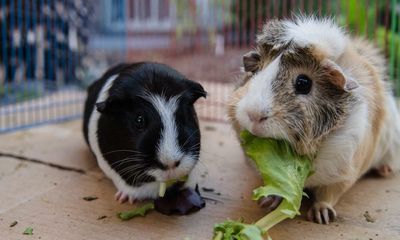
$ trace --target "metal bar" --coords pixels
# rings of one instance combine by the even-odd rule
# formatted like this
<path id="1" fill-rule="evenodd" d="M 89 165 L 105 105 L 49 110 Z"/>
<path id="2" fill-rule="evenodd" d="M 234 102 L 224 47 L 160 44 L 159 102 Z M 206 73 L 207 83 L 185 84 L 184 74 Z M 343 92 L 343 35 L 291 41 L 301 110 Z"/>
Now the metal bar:
<path id="1" fill-rule="evenodd" d="M 313 11 L 313 7 L 314 3 L 313 5 L 313 0 L 308 0 L 308 11 L 307 9 L 308 14 L 314 14 Z"/>
<path id="2" fill-rule="evenodd" d="M 273 0 L 273 18 L 278 18 L 276 17 L 280 18 L 279 7 L 279 2 L 281 1 Z"/>
<path id="3" fill-rule="evenodd" d="M 240 42 L 240 46 L 246 46 L 247 44 L 248 33 L 247 30 L 247 1 L 245 0 L 241 0 L 242 7 L 241 12 L 242 12 L 241 17 L 241 22 L 242 26 L 241 33 L 241 38 L 242 38 Z"/>
<path id="4" fill-rule="evenodd" d="M 395 65 L 396 57 L 395 59 L 396 53 L 395 49 L 396 35 L 397 22 L 396 19 L 396 0 L 391 0 L 391 5 L 392 13 L 391 11 L 392 16 L 391 23 L 391 36 L 389 60 L 389 75 L 391 80 L 395 82 Z"/>
<path id="5" fill-rule="evenodd" d="M 296 2 L 298 1 L 294 0 L 291 0 L 290 5 L 291 12 L 289 13 L 291 17 L 294 12 L 295 14 L 294 10 L 298 8 L 296 8 Z"/>
<path id="6" fill-rule="evenodd" d="M 267 1 L 266 4 L 266 11 L 265 9 L 266 15 L 266 19 L 269 20 L 271 19 L 271 13 L 270 15 L 271 7 L 271 1 L 273 0 L 265 0 Z"/>
<path id="7" fill-rule="evenodd" d="M 356 34 L 359 35 L 360 33 L 361 25 L 360 27 L 361 21 L 361 14 L 357 14 L 356 18 L 355 16 L 355 22 L 356 20 L 354 28 Z M 356 4 L 354 5 L 355 9 L 353 10 L 357 11 L 361 10 L 359 9 L 359 5 L 358 4 L 359 0 L 357 1 L 352 1 Z M 349 10 L 350 12 L 350 9 Z"/>
<path id="8" fill-rule="evenodd" d="M 282 0 L 282 15 L 283 17 L 287 17 L 287 9 L 288 3 L 287 5 L 287 0 Z"/>
<path id="9" fill-rule="evenodd" d="M 0 95 L 1 99 L 0 97 L 1 102 L 7 103 L 8 80 L 8 44 L 9 46 L 7 39 L 7 21 L 8 15 L 6 10 L 7 6 L 6 4 L 6 0 L 2 0 L 1 2 L 4 15 L 3 14 L 4 18 L 2 22 L 2 29 L 1 33 L 2 43 L 2 53 L 4 77 L 2 84 L 2 96 Z M 1 126 L 4 127 L 8 126 L 7 121 L 7 119 L 4 119 L 4 122 L 2 119 Z"/>
<path id="10" fill-rule="evenodd" d="M 250 15 L 249 13 L 250 21 L 250 44 L 254 44 L 255 40 L 255 37 L 256 27 L 255 27 L 257 19 L 257 11 L 255 11 L 255 1 L 250 1 Z"/>
<path id="11" fill-rule="evenodd" d="M 318 0 L 318 16 L 322 16 L 322 0 Z M 329 3 L 329 0 L 328 1 Z"/>
<path id="12" fill-rule="evenodd" d="M 374 28 L 374 41 L 376 45 L 377 41 L 377 24 L 378 26 L 377 22 L 379 21 L 379 6 L 378 1 L 380 0 L 375 0 L 375 16 L 373 30 Z"/>
<path id="13" fill-rule="evenodd" d="M 369 7 L 369 0 L 364 0 L 366 1 L 365 4 L 366 8 L 367 6 L 366 13 L 367 11 L 366 15 L 366 19 L 365 23 L 366 21 L 365 28 L 365 35 L 368 40 L 369 38 L 369 11 L 368 13 L 369 9 L 368 11 Z"/>
<path id="14" fill-rule="evenodd" d="M 13 85 L 15 76 L 15 51 L 15 32 L 15 28 L 14 24 L 16 15 L 15 12 L 15 2 L 11 0 L 10 5 L 9 11 L 10 25 L 9 32 L 11 41 L 10 42 L 10 52 L 11 50 L 10 58 L 9 71 L 10 75 L 8 80 L 11 86 Z M 15 122 L 10 118 L 8 122 L 9 126 L 14 126 Z M 11 95 L 10 92 L 14 89 L 10 88 L 8 90 L 8 94 Z"/>
<path id="15" fill-rule="evenodd" d="M 399 98 L 400 94 L 400 40 L 397 45 L 397 52 L 396 56 L 397 64 L 396 70 L 397 68 L 397 79 L 396 83 L 397 95 Z M 397 16 L 397 36 L 399 36 L 400 34 L 400 12 Z M 400 0 L 397 0 L 396 3 L 397 5 L 400 4 Z"/>
<path id="16" fill-rule="evenodd" d="M 300 0 L 300 10 L 302 14 L 304 11 L 304 0 Z"/>
<path id="17" fill-rule="evenodd" d="M 332 12 L 330 11 L 332 11 L 331 6 L 331 0 L 327 0 L 329 1 L 326 1 L 326 11 L 325 15 L 332 16 Z M 337 4 L 339 4 L 338 2 Z"/>
<path id="18" fill-rule="evenodd" d="M 24 88 L 26 93 L 28 90 L 28 83 L 29 77 L 28 79 L 30 68 L 30 49 L 28 39 L 28 35 L 30 32 L 30 19 L 31 15 L 30 8 L 30 0 L 24 0 L 25 2 L 25 47 L 25 70 L 24 77 L 25 75 Z M 26 114 L 25 112 L 24 119 L 24 124 L 26 124 L 31 121 L 30 119 L 30 115 Z M 28 105 L 30 101 L 25 101 L 25 104 Z"/>
<path id="19" fill-rule="evenodd" d="M 236 27 L 235 31 L 236 37 L 236 43 L 235 43 L 237 47 L 240 47 L 240 1 L 242 0 L 237 0 L 235 1 L 236 11 L 236 18 L 235 16 Z"/>
<path id="20" fill-rule="evenodd" d="M 385 55 L 388 56 L 389 54 L 389 46 L 388 48 L 389 42 L 389 35 L 388 31 L 389 29 L 389 25 L 390 7 L 390 0 L 386 0 L 385 16 L 384 20 L 385 30 L 385 34 L 384 47 Z M 394 9 L 395 9 L 394 5 L 393 8 Z"/>

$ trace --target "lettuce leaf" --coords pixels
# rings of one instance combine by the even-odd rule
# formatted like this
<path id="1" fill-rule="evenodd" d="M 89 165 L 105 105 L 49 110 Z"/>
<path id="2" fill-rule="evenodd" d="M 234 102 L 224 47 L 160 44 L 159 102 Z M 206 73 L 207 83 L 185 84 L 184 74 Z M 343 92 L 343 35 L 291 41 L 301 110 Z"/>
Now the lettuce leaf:
<path id="1" fill-rule="evenodd" d="M 167 188 L 178 182 L 186 182 L 188 179 L 188 175 L 184 175 L 186 176 L 181 177 L 178 179 L 172 179 L 168 181 L 164 182 L 160 182 L 159 189 L 159 197 L 164 197 L 165 193 Z"/>
<path id="2" fill-rule="evenodd" d="M 214 237 L 222 231 L 222 239 L 234 239 L 257 240 L 262 239 L 262 234 L 266 232 L 275 225 L 287 218 L 293 218 L 299 214 L 304 185 L 307 178 L 312 172 L 312 168 L 311 157 L 306 156 L 302 156 L 296 153 L 286 141 L 280 140 L 259 138 L 254 136 L 247 131 L 243 131 L 240 136 L 242 142 L 242 146 L 250 159 L 255 163 L 256 167 L 263 179 L 265 185 L 258 188 L 253 191 L 253 200 L 258 200 L 263 197 L 274 195 L 282 197 L 283 199 L 279 206 L 273 211 L 255 223 L 254 225 L 244 224 L 240 222 L 227 221 L 214 227 Z M 250 226 L 255 226 L 260 230 L 259 235 L 243 235 L 250 229 L 255 229 Z"/>
<path id="3" fill-rule="evenodd" d="M 217 224 L 214 227 L 214 236 L 213 240 L 232 240 L 230 239 L 239 240 L 263 240 L 262 234 L 263 235 L 262 229 L 255 225 L 242 223 L 242 221 L 232 221 L 228 220 L 223 223 Z"/>
<path id="4" fill-rule="evenodd" d="M 122 220 L 129 220 L 132 218 L 140 216 L 144 217 L 148 212 L 154 209 L 154 203 L 149 203 L 142 206 L 129 211 L 126 211 L 118 213 L 117 216 Z"/>

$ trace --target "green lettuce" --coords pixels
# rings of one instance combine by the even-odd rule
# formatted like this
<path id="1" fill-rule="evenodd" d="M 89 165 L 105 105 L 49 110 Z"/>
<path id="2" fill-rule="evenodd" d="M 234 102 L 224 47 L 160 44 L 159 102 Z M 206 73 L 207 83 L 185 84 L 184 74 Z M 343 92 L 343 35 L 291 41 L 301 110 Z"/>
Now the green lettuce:
<path id="1" fill-rule="evenodd" d="M 254 136 L 247 131 L 243 131 L 240 136 L 244 150 L 248 157 L 254 162 L 264 181 L 264 186 L 258 188 L 253 191 L 253 200 L 258 200 L 263 197 L 274 195 L 282 197 L 283 199 L 279 206 L 273 211 L 262 218 L 254 224 L 245 224 L 241 222 L 227 221 L 221 224 L 216 224 L 214 228 L 214 239 L 219 240 L 256 240 L 263 239 L 262 235 L 275 225 L 287 218 L 293 218 L 299 214 L 304 185 L 307 178 L 312 172 L 312 168 L 311 157 L 306 156 L 302 156 L 296 153 L 286 141 L 280 140 L 259 138 Z"/>
<path id="2" fill-rule="evenodd" d="M 164 197 L 165 193 L 167 188 L 171 186 L 177 182 L 186 182 L 188 178 L 188 176 L 186 175 L 178 179 L 174 179 L 164 182 L 160 182 L 159 189 L 159 197 Z"/>
<path id="3" fill-rule="evenodd" d="M 128 220 L 132 218 L 140 216 L 144 217 L 148 212 L 154 209 L 154 203 L 149 203 L 142 206 L 129 211 L 126 211 L 118 213 L 117 216 L 122 220 Z"/>

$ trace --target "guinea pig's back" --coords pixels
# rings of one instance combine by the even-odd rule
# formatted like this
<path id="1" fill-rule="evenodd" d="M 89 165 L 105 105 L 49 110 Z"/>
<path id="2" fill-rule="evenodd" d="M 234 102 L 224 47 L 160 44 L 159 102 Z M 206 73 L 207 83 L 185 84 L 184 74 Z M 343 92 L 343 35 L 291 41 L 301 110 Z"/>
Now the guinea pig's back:
<path id="1" fill-rule="evenodd" d="M 365 59 L 366 62 L 372 66 L 373 66 L 378 75 L 381 81 L 382 80 L 387 80 L 386 65 L 387 65 L 384 57 L 382 53 L 379 48 L 367 40 L 363 38 L 357 38 L 357 37 L 352 39 L 353 46 L 354 46 L 358 54 Z"/>
<path id="2" fill-rule="evenodd" d="M 114 75 L 119 73 L 130 64 L 120 64 L 110 69 L 105 73 L 103 75 L 101 78 L 95 81 L 88 87 L 87 92 L 87 96 L 84 107 L 83 126 L 83 131 L 85 140 L 89 145 L 88 136 L 88 126 L 90 117 L 94 109 L 95 103 L 97 102 L 98 96 L 102 88 L 109 78 Z"/>

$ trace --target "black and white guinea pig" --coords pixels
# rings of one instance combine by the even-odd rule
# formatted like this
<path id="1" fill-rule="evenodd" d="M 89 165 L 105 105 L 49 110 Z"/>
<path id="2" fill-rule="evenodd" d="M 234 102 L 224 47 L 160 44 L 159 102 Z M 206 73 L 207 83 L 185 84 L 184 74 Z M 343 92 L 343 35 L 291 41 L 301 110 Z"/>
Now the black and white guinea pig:
<path id="1" fill-rule="evenodd" d="M 86 141 L 94 154 L 101 169 L 114 183 L 118 191 L 115 197 L 120 202 L 139 200 L 158 197 L 159 182 L 179 178 L 189 174 L 199 159 L 200 145 L 200 134 L 197 116 L 193 104 L 201 97 L 206 97 L 206 92 L 200 84 L 190 80 L 166 65 L 148 62 L 121 64 L 110 69 L 99 79 L 88 88 L 88 96 L 85 104 L 83 130 Z"/>

